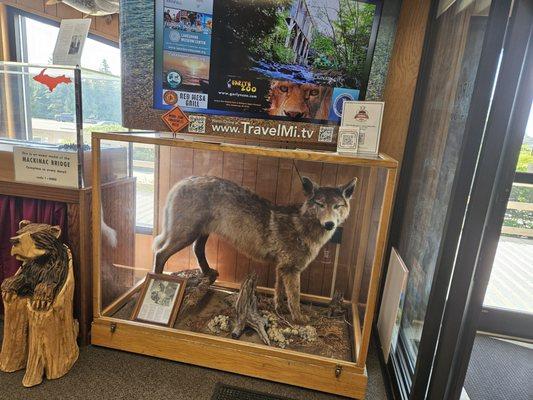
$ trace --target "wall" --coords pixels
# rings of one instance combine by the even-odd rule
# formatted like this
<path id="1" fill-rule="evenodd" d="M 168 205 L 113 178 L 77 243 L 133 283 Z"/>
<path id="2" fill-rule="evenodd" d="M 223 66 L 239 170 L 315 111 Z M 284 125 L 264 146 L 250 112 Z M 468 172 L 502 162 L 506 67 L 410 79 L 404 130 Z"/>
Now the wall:
<path id="1" fill-rule="evenodd" d="M 60 3 L 50 6 L 46 6 L 47 0 L 2 0 L 0 3 L 18 8 L 25 11 L 57 21 L 64 19 L 82 18 L 85 16 L 82 13 L 64 4 Z M 98 17 L 86 17 L 91 19 L 90 33 L 94 34 L 117 43 L 119 42 L 119 22 L 118 13 L 117 15 Z"/>

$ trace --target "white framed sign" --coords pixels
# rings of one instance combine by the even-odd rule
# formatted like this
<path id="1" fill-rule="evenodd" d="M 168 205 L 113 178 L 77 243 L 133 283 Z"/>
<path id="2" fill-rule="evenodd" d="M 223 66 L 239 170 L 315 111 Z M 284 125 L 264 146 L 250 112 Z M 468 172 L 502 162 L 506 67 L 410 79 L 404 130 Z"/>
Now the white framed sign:
<path id="1" fill-rule="evenodd" d="M 345 101 L 343 105 L 343 110 L 341 124 L 342 127 L 355 127 L 359 129 L 358 149 L 358 153 L 377 155 L 379 151 L 379 145 L 383 112 L 384 108 L 384 102 L 364 101 Z"/>
<path id="2" fill-rule="evenodd" d="M 385 361 L 387 361 L 391 351 L 395 352 L 402 315 L 408 276 L 409 271 L 397 250 L 393 247 L 391 252 L 385 284 L 383 292 L 381 305 L 377 323 L 378 332 Z"/>
<path id="3" fill-rule="evenodd" d="M 13 147 L 15 179 L 15 181 L 50 186 L 58 186 L 63 187 L 78 188 L 78 157 L 77 152 L 52 150 L 46 150 L 38 148 L 28 147 Z"/>
<path id="4" fill-rule="evenodd" d="M 88 34 L 91 22 L 90 18 L 84 19 L 64 19 L 61 21 L 60 30 L 58 35 L 53 53 L 53 63 L 57 65 L 70 65 L 75 66 L 81 64 L 81 58 L 84 44 Z"/>

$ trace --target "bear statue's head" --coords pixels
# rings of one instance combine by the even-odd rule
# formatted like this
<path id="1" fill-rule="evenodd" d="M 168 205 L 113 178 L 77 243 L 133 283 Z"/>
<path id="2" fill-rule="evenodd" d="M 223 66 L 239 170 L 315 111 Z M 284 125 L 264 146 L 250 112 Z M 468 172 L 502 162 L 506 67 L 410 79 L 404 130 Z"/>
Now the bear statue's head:
<path id="1" fill-rule="evenodd" d="M 59 238 L 61 233 L 61 230 L 59 226 L 53 226 L 46 224 L 31 223 L 30 221 L 22 220 L 19 224 L 19 229 L 16 236 L 9 238 L 12 245 L 11 254 L 21 261 L 25 261 L 35 259 L 47 254 L 52 249 Z"/>

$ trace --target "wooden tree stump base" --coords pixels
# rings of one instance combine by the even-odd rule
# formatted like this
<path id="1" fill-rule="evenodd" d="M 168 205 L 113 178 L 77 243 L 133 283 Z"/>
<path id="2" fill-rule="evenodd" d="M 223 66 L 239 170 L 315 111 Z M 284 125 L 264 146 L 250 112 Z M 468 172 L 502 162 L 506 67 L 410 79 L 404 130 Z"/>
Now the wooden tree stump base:
<path id="1" fill-rule="evenodd" d="M 7 301 L 4 299 L 5 314 L 4 329 L 4 339 L 0 356 L 0 369 L 5 372 L 19 370 L 26 366 L 26 372 L 22 382 L 25 387 L 35 386 L 41 383 L 45 374 L 47 379 L 56 379 L 65 375 L 72 367 L 79 355 L 79 349 L 76 342 L 79 328 L 78 321 L 73 319 L 73 306 L 74 278 L 71 254 L 68 250 L 69 262 L 69 267 L 66 281 L 49 309 L 42 311 L 33 309 L 30 298 L 20 298 L 16 296 L 14 300 Z"/>
<path id="2" fill-rule="evenodd" d="M 24 297 L 19 297 L 14 295 L 9 299 L 3 299 L 4 309 L 4 329 L 2 346 L 0 354 L 0 371 L 7 372 L 14 372 L 25 368 L 27 359 L 28 347 L 28 318 L 27 307 L 28 299 Z"/>

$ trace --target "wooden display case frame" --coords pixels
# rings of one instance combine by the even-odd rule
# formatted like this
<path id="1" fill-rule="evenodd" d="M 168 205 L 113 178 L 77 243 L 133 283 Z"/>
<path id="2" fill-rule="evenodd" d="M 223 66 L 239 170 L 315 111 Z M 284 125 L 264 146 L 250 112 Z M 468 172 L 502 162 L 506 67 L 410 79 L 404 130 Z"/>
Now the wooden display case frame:
<path id="1" fill-rule="evenodd" d="M 101 234 L 100 159 L 100 141 L 116 141 L 254 155 L 376 168 L 384 168 L 386 172 L 382 202 L 377 230 L 366 303 L 362 327 L 360 323 L 357 299 L 347 303 L 351 306 L 353 324 L 352 343 L 355 362 L 346 361 L 210 335 L 115 318 L 111 316 L 140 289 L 142 281 L 103 310 L 101 306 L 101 280 L 100 271 L 101 249 L 96 239 L 93 248 L 93 307 L 94 317 L 91 336 L 92 344 L 226 371 L 354 398 L 364 398 L 367 384 L 366 362 L 392 209 L 398 162 L 387 155 L 380 153 L 378 157 L 340 155 L 334 152 L 294 149 L 274 148 L 230 143 L 208 142 L 209 138 L 185 136 L 174 138 L 171 134 L 159 133 L 149 135 L 141 133 L 96 133 L 92 134 L 93 166 L 93 238 L 99 238 Z M 303 294 L 300 299 L 326 305 L 331 299 L 327 297 Z M 236 288 L 236 284 L 217 282 L 221 287 Z M 273 292 L 268 288 L 258 288 L 262 292 Z"/>

